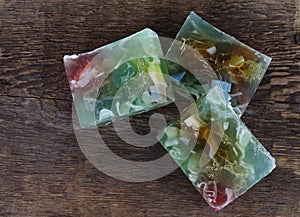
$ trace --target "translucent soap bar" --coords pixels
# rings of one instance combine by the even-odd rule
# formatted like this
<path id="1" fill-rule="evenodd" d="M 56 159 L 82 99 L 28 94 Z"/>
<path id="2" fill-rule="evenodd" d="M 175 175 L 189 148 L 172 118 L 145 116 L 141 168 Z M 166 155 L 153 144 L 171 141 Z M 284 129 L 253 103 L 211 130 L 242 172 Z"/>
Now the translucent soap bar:
<path id="1" fill-rule="evenodd" d="M 212 208 L 217 211 L 223 208 L 240 195 L 244 193 L 260 180 L 271 172 L 275 167 L 275 160 L 249 130 L 234 111 L 230 103 L 230 95 L 218 85 L 213 87 L 204 95 L 182 113 L 181 118 L 168 126 L 158 136 L 160 142 L 180 167 L 188 178 Z"/>
<path id="2" fill-rule="evenodd" d="M 97 49 L 93 51 L 77 55 L 65 56 L 64 61 L 68 79 L 81 128 L 90 128 L 107 124 L 119 118 L 140 113 L 169 104 L 174 100 L 171 85 L 166 81 L 165 77 L 168 73 L 166 63 L 162 60 L 163 53 L 159 39 L 156 33 L 149 29 L 145 29 L 135 34 L 123 39 Z"/>
<path id="3" fill-rule="evenodd" d="M 239 108 L 241 114 L 244 112 L 266 71 L 271 61 L 271 58 L 253 49 L 239 41 L 235 38 L 223 32 L 206 22 L 193 12 L 191 12 L 176 37 L 177 42 L 182 43 L 181 48 L 183 54 L 187 47 L 192 49 L 204 58 L 209 64 L 216 74 L 219 80 L 232 84 L 231 90 L 232 104 L 235 108 Z M 199 83 L 192 74 L 179 67 L 173 67 L 169 75 L 176 75 L 181 72 L 185 72 L 185 75 L 181 77 L 182 81 L 180 81 L 192 90 L 192 94 L 198 96 Z M 167 54 L 167 58 L 172 58 L 172 56 L 178 48 L 178 43 L 173 43 Z M 203 69 L 203 61 L 198 62 L 199 67 Z M 200 71 L 198 77 L 204 74 Z"/>

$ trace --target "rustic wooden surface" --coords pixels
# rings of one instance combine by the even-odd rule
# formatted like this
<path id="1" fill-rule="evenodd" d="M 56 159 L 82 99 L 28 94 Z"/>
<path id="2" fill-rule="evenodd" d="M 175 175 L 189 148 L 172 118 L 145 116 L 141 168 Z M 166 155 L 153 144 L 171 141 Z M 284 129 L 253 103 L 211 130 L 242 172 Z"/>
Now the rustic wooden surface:
<path id="1" fill-rule="evenodd" d="M 0 0 L 0 170 L 0 216 L 289 216 L 300 216 L 300 120 L 300 0 L 268 0 L 184 1 L 148 1 L 140 0 L 126 1 L 76 1 L 58 0 L 46 1 L 38 0 L 32 1 Z M 274 172 L 255 186 L 249 191 L 216 215 L 191 185 L 179 169 L 164 178 L 150 182 L 136 184 L 119 181 L 105 175 L 92 166 L 82 153 L 78 145 L 72 128 L 71 109 L 71 97 L 62 62 L 62 55 L 87 51 L 133 33 L 146 27 L 150 27 L 164 37 L 174 37 L 188 14 L 192 9 L 209 22 L 273 58 L 272 63 L 243 118 L 247 125 L 277 160 L 277 167 Z M 157 145 L 149 149 L 143 149 L 141 153 L 115 138 L 112 126 L 102 130 L 110 144 L 111 148 L 122 157 L 130 159 L 137 155 L 143 158 L 154 158 L 165 154 L 164 150 Z M 147 113 L 134 118 L 132 122 L 137 132 L 147 132 Z M 168 118 L 172 117 L 173 108 L 166 108 L 161 110 Z"/>

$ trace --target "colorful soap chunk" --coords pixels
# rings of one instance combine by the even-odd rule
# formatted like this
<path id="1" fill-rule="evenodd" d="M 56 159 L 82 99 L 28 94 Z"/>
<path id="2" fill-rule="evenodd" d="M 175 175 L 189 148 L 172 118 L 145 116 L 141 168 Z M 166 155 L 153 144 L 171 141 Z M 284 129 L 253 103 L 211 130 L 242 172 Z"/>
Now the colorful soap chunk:
<path id="1" fill-rule="evenodd" d="M 145 29 L 135 34 L 123 39 L 97 49 L 93 51 L 77 55 L 65 56 L 64 61 L 68 79 L 76 109 L 79 121 L 81 127 L 87 128 L 105 125 L 117 119 L 125 116 L 137 114 L 169 104 L 173 101 L 173 91 L 169 83 L 165 78 L 168 73 L 167 66 L 163 59 L 163 53 L 159 39 L 156 33 L 149 29 Z"/>
<path id="2" fill-rule="evenodd" d="M 232 84 L 231 93 L 232 99 L 231 101 L 234 108 L 239 108 L 241 114 L 244 112 L 266 71 L 271 61 L 271 58 L 253 49 L 239 41 L 235 38 L 219 30 L 205 21 L 193 12 L 191 12 L 176 37 L 176 42 L 182 43 L 181 48 L 183 52 L 188 47 L 194 50 L 205 59 L 206 59 L 220 80 L 225 81 Z M 191 85 L 194 92 L 198 92 L 199 81 L 190 73 L 186 72 L 185 77 L 181 78 L 183 84 L 187 81 L 187 87 Z M 187 70 L 180 67 L 173 67 L 169 72 L 172 76 Z M 174 49 L 178 49 L 174 42 L 166 56 L 170 59 L 175 52 Z M 201 61 L 197 64 L 202 67 L 204 61 Z"/>
<path id="3" fill-rule="evenodd" d="M 183 112 L 180 119 L 171 124 L 167 127 L 159 134 L 158 139 L 171 156 L 177 163 L 194 186 L 199 191 L 210 206 L 216 211 L 223 208 L 236 198 L 245 192 L 267 175 L 275 168 L 275 160 L 250 131 L 240 119 L 232 107 L 230 101 L 230 95 L 222 88 L 217 85 L 210 89 L 206 94 L 202 96 L 192 105 Z"/>

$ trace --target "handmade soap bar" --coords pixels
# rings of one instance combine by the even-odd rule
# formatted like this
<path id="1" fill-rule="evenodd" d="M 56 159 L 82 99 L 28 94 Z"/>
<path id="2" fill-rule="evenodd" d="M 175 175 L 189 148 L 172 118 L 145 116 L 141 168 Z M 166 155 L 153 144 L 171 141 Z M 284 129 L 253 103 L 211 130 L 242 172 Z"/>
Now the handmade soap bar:
<path id="1" fill-rule="evenodd" d="M 181 49 L 183 54 L 187 47 L 191 48 L 204 58 L 210 65 L 220 80 L 225 81 L 232 84 L 231 93 L 233 107 L 238 108 L 242 114 L 243 113 L 264 75 L 271 60 L 271 58 L 257 51 L 242 43 L 235 38 L 217 29 L 202 19 L 193 12 L 191 12 L 176 37 L 177 42 L 182 43 Z M 186 73 L 181 82 L 192 89 L 193 94 L 198 92 L 199 82 L 195 79 L 191 73 Z M 179 53 L 173 50 L 178 49 L 175 42 L 173 43 L 166 56 L 171 60 L 175 52 L 177 56 Z M 170 75 L 181 73 L 185 69 L 173 67 L 173 71 L 170 71 Z M 199 61 L 198 65 L 202 67 L 204 61 Z"/>
<path id="2" fill-rule="evenodd" d="M 156 33 L 149 29 L 145 29 L 131 36 L 102 47 L 90 52 L 77 55 L 65 56 L 64 61 L 70 87 L 81 127 L 86 128 L 94 127 L 103 125 L 123 116 L 138 114 L 170 103 L 174 100 L 172 89 L 164 77 L 168 72 L 166 64 L 161 58 L 163 58 L 163 53 L 159 39 Z"/>
<path id="3" fill-rule="evenodd" d="M 163 130 L 158 136 L 159 140 L 172 157 L 180 166 L 182 170 L 198 191 L 202 194 L 204 198 L 215 211 L 220 210 L 246 191 L 268 174 L 275 168 L 275 161 L 258 140 L 253 135 L 243 123 L 235 112 L 230 104 L 230 95 L 219 86 L 214 86 L 209 91 L 183 112 L 180 120 L 176 121 Z"/>

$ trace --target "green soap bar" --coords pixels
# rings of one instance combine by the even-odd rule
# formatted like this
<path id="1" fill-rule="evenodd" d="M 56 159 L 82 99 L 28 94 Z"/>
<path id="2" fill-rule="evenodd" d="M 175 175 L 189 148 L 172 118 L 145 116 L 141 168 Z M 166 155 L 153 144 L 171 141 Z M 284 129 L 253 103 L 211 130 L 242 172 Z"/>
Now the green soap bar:
<path id="1" fill-rule="evenodd" d="M 80 125 L 83 128 L 89 128 L 104 125 L 125 116 L 137 114 L 147 111 L 169 104 L 174 100 L 172 88 L 166 77 L 168 74 L 167 66 L 163 58 L 163 53 L 159 39 L 156 33 L 149 29 L 145 29 L 128 37 L 97 49 L 93 51 L 77 55 L 65 56 L 64 61 L 69 83 L 74 101 Z"/>
<path id="2" fill-rule="evenodd" d="M 240 195 L 244 193 L 260 180 L 271 172 L 275 167 L 275 160 L 249 130 L 234 111 L 229 100 L 231 96 L 219 86 L 215 86 L 210 89 L 192 105 L 183 112 L 180 119 L 171 124 L 167 127 L 159 134 L 158 139 L 164 147 L 180 167 L 191 182 L 213 209 L 217 211 L 223 208 Z"/>
<path id="3" fill-rule="evenodd" d="M 178 58 L 178 49 L 182 49 L 182 59 L 186 53 L 184 51 L 191 49 L 197 53 L 202 57 L 198 63 L 196 58 L 190 61 L 196 62 L 201 69 L 206 68 L 203 59 L 205 59 L 215 73 L 217 78 L 231 84 L 231 101 L 233 106 L 236 110 L 239 109 L 240 115 L 244 112 L 263 77 L 271 61 L 271 58 L 255 50 L 241 42 L 235 38 L 223 32 L 205 21 L 192 11 L 176 36 L 176 40 L 169 49 L 166 56 L 170 59 L 175 58 L 174 55 Z M 199 78 L 206 76 L 202 69 L 194 75 L 179 66 L 173 66 L 168 68 L 171 76 L 176 75 L 184 71 L 186 73 L 181 82 L 187 86 L 192 88 L 191 94 L 197 97 L 203 93 L 201 88 L 197 88 L 197 84 L 199 87 Z M 179 47 L 178 43 L 183 43 Z"/>

